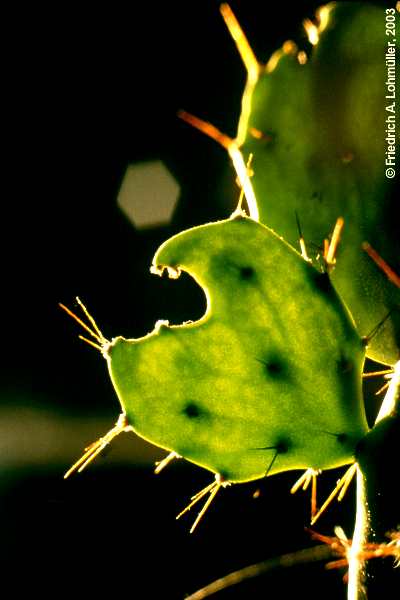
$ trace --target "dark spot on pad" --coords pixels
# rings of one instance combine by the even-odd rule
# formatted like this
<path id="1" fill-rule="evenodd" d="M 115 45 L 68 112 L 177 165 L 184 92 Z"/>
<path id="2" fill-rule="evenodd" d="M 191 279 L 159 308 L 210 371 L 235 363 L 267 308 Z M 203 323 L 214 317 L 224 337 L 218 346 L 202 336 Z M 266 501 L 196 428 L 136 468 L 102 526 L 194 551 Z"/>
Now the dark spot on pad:
<path id="1" fill-rule="evenodd" d="M 320 273 L 316 271 L 311 274 L 312 281 L 314 284 L 315 288 L 324 294 L 328 294 L 332 289 L 332 285 L 328 273 Z"/>
<path id="2" fill-rule="evenodd" d="M 351 373 L 354 369 L 354 365 L 353 361 L 349 359 L 344 356 L 341 356 L 337 363 L 338 368 L 338 372 L 340 375 L 347 374 Z"/>
<path id="3" fill-rule="evenodd" d="M 269 446 L 265 447 L 257 448 L 257 450 L 275 450 L 277 455 L 279 454 L 283 454 L 287 453 L 291 445 L 290 441 L 286 438 L 279 438 L 277 442 L 274 446 Z"/>
<path id="4" fill-rule="evenodd" d="M 208 413 L 202 408 L 199 405 L 192 401 L 189 401 L 184 407 L 182 413 L 186 416 L 191 419 L 196 419 L 208 416 Z"/>
<path id="5" fill-rule="evenodd" d="M 284 367 L 282 363 L 273 360 L 265 364 L 267 370 L 269 374 L 273 376 L 277 376 L 282 374 L 284 370 Z"/>
<path id="6" fill-rule="evenodd" d="M 290 443 L 289 440 L 285 439 L 280 439 L 276 445 L 276 450 L 278 454 L 283 454 L 287 453 L 290 447 Z"/>
<path id="7" fill-rule="evenodd" d="M 321 202 L 323 198 L 323 196 L 322 192 L 318 191 L 314 191 L 311 196 L 313 200 L 317 200 L 317 201 Z"/>
<path id="8" fill-rule="evenodd" d="M 255 274 L 255 273 L 254 269 L 250 266 L 245 266 L 240 268 L 240 275 L 241 279 L 245 280 L 249 280 L 253 278 Z"/>
<path id="9" fill-rule="evenodd" d="M 348 434 L 344 433 L 337 433 L 326 431 L 323 432 L 325 433 L 335 437 L 337 441 L 341 444 L 344 444 L 348 442 L 349 438 Z"/>
<path id="10" fill-rule="evenodd" d="M 269 378 L 280 380 L 289 378 L 288 366 L 285 360 L 282 359 L 279 354 L 275 354 L 265 359 L 260 361 L 264 366 L 266 373 Z"/>
<path id="11" fill-rule="evenodd" d="M 183 412 L 187 417 L 192 418 L 197 418 L 200 416 L 200 412 L 199 408 L 195 403 L 191 402 L 190 402 L 184 407 Z"/>

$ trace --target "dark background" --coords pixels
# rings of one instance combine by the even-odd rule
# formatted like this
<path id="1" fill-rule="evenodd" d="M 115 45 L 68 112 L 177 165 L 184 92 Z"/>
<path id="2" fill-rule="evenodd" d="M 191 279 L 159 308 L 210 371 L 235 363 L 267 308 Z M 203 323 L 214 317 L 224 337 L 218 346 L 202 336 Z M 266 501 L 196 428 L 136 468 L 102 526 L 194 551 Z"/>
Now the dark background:
<path id="1" fill-rule="evenodd" d="M 188 534 L 193 515 L 176 522 L 174 518 L 192 494 L 211 481 L 208 473 L 189 463 L 176 463 L 156 478 L 152 473 L 152 462 L 164 454 L 131 436 L 123 436 L 85 472 L 66 481 L 61 477 L 86 444 L 108 431 L 120 411 L 103 361 L 97 353 L 76 339 L 77 327 L 57 306 L 58 301 L 73 306 L 76 294 L 84 300 L 107 336 L 139 337 L 150 331 L 159 317 L 176 323 L 200 317 L 204 310 L 203 294 L 187 276 L 173 282 L 149 275 L 152 256 L 161 242 L 180 229 L 227 216 L 234 209 L 238 193 L 225 151 L 177 119 L 176 112 L 183 107 L 234 137 L 246 73 L 219 13 L 217 1 L 191 3 L 177 2 L 126 6 L 112 4 L 85 6 L 57 3 L 56 7 L 17 7 L 4 18 L 6 69 L 4 76 L 4 128 L 7 132 L 2 229 L 4 282 L 2 323 L 5 359 L 1 393 L 0 546 L 3 583 L 11 583 L 10 598 L 26 591 L 50 598 L 64 592 L 101 597 L 109 584 L 117 597 L 180 599 L 213 579 L 251 563 L 314 545 L 305 531 L 309 509 L 308 496 L 289 496 L 297 472 L 222 491 L 195 534 Z M 137 231 L 117 207 L 116 198 L 127 164 L 146 159 L 162 159 L 181 184 L 181 197 L 168 227 Z M 266 62 L 271 52 L 289 38 L 309 48 L 300 23 L 320 2 L 277 3 L 238 1 L 230 2 L 260 61 Z M 340 571 L 325 571 L 323 563 L 277 570 L 220 594 L 220 598 L 285 598 L 305 594 L 310 598 L 346 598 Z M 334 506 L 319 523 L 317 530 L 331 535 L 337 523 L 352 535 L 354 495 L 351 490 L 341 506 Z M 319 486 L 322 499 L 343 471 L 324 473 Z M 253 493 L 259 486 L 262 495 L 253 500 Z"/>

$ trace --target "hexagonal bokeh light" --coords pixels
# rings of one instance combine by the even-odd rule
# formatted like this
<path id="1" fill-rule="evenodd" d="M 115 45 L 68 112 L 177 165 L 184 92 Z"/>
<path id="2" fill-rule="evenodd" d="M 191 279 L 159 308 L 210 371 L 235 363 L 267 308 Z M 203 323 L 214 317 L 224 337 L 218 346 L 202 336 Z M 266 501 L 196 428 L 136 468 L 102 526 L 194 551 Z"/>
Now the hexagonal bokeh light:
<path id="1" fill-rule="evenodd" d="M 117 199 L 118 205 L 137 229 L 141 229 L 165 225 L 169 223 L 176 206 L 180 190 L 179 186 L 163 162 L 159 160 L 134 164 L 128 166 L 121 184 Z"/>

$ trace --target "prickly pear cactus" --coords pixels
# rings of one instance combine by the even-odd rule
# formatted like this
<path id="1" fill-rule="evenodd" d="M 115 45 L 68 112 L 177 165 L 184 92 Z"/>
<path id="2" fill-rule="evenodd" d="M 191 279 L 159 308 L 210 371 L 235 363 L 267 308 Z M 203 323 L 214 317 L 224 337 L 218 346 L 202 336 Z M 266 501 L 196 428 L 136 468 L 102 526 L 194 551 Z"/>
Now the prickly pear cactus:
<path id="1" fill-rule="evenodd" d="M 237 138 L 233 141 L 208 124 L 200 127 L 228 148 L 253 217 L 255 212 L 268 227 L 247 216 L 238 208 L 230 219 L 189 229 L 167 240 L 156 253 L 151 271 L 176 278 L 184 270 L 204 289 L 208 310 L 200 320 L 175 326 L 159 320 L 152 332 L 142 338 L 106 340 L 80 301 L 90 326 L 64 307 L 88 332 L 105 358 L 123 411 L 114 429 L 90 446 L 68 473 L 85 467 L 120 431 L 132 431 L 171 453 L 161 464 L 173 457 L 182 457 L 216 474 L 215 482 L 194 496 L 186 510 L 210 493 L 191 530 L 196 526 L 221 485 L 250 481 L 287 470 L 310 469 L 299 481 L 301 485 L 318 470 L 354 463 L 316 515 L 316 499 L 311 503 L 314 522 L 337 492 L 341 497 L 356 471 L 358 484 L 356 529 L 351 547 L 346 542 L 346 559 L 349 563 L 349 598 L 357 598 L 368 531 L 363 489 L 374 496 L 374 482 L 384 469 L 370 469 L 377 449 L 384 453 L 388 442 L 396 444 L 399 427 L 398 412 L 399 362 L 394 369 L 387 398 L 396 399 L 381 424 L 368 431 L 361 389 L 366 336 L 387 316 L 377 336 L 369 337 L 368 356 L 393 365 L 399 357 L 400 325 L 400 279 L 379 268 L 361 248 L 367 240 L 395 270 L 400 253 L 399 240 L 390 224 L 392 190 L 383 170 L 385 114 L 381 110 L 384 87 L 382 12 L 366 4 L 331 4 L 319 11 L 319 26 L 308 27 L 315 49 L 309 58 L 289 42 L 263 68 L 256 64 L 245 42 L 244 56 L 249 73 Z M 338 216 L 344 217 L 345 228 L 333 274 L 315 268 L 308 256 L 318 263 L 318 254 L 325 259 L 325 266 L 332 267 L 335 261 L 327 258 L 338 241 L 319 246 L 327 238 Z M 240 149 L 253 156 L 253 193 Z M 299 241 L 299 217 L 306 243 L 301 255 L 293 248 Z M 235 23 L 231 30 L 239 46 L 243 37 Z M 198 127 L 200 119 L 184 117 Z M 372 513 L 382 509 L 371 501 Z M 225 15 L 231 10 L 223 4 Z"/>
<path id="2" fill-rule="evenodd" d="M 154 258 L 153 271 L 161 274 L 166 267 L 175 276 L 182 270 L 186 271 L 202 286 L 208 301 L 208 310 L 200 321 L 174 326 L 159 321 L 152 333 L 141 339 L 115 338 L 106 349 L 110 374 L 128 422 L 142 437 L 220 475 L 225 481 L 238 482 L 261 478 L 267 473 L 310 467 L 321 470 L 352 462 L 356 444 L 367 430 L 362 404 L 360 384 L 364 355 L 363 345 L 345 308 L 330 283 L 329 276 L 316 270 L 269 229 L 241 215 L 228 220 L 191 229 L 173 237 L 161 246 Z"/>
<path id="3" fill-rule="evenodd" d="M 400 238 L 394 216 L 392 181 L 385 176 L 385 163 L 389 122 L 394 118 L 394 101 L 386 84 L 389 64 L 394 54 L 388 54 L 388 42 L 395 46 L 394 38 L 385 36 L 385 11 L 367 3 L 331 3 L 320 10 L 317 25 L 308 24 L 310 39 L 314 46 L 308 57 L 292 43 L 287 43 L 271 59 L 265 67 L 260 65 L 256 83 L 248 84 L 243 101 L 243 110 L 239 126 L 238 141 L 245 156 L 253 152 L 252 183 L 256 194 L 261 221 L 279 233 L 296 248 L 299 236 L 295 213 L 299 216 L 309 255 L 313 257 L 322 253 L 322 244 L 339 216 L 344 217 L 345 225 L 336 268 L 332 275 L 334 285 L 351 310 L 361 335 L 368 335 L 380 321 L 390 314 L 367 349 L 367 356 L 384 363 L 393 364 L 399 359 L 400 337 L 400 291 L 376 265 L 361 247 L 366 240 L 395 271 L 399 272 Z"/>

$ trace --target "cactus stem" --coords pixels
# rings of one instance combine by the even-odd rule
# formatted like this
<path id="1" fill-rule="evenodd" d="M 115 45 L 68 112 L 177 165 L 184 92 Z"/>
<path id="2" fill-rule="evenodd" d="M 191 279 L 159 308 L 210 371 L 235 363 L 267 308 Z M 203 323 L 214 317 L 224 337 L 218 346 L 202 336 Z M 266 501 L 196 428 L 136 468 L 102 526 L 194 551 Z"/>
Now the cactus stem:
<path id="1" fill-rule="evenodd" d="M 349 567 L 348 574 L 348 600 L 360 600 L 365 597 L 365 591 L 363 583 L 365 573 L 363 568 L 364 562 L 362 555 L 362 550 L 366 541 L 369 526 L 368 515 L 368 510 L 366 500 L 366 496 L 365 479 L 356 462 L 357 479 L 356 520 L 352 542 L 347 552 L 347 558 Z"/>
<path id="2" fill-rule="evenodd" d="M 377 472 L 383 468 L 378 459 L 377 464 L 373 465 L 372 456 L 377 456 L 382 450 L 382 441 L 374 444 L 374 436 L 379 430 L 379 424 L 382 420 L 383 427 L 389 423 L 391 418 L 395 420 L 399 413 L 400 391 L 400 360 L 394 366 L 392 378 L 388 386 L 388 390 L 377 417 L 369 439 L 370 447 L 361 451 L 360 460 L 361 467 L 365 474 L 359 468 L 357 472 L 357 496 L 356 521 L 352 545 L 348 555 L 349 567 L 348 600 L 359 600 L 365 598 L 365 590 L 363 584 L 365 573 L 364 563 L 367 559 L 388 554 L 397 555 L 397 534 L 393 531 L 392 536 L 393 545 L 389 546 L 389 551 L 381 551 L 386 546 L 366 543 L 370 529 L 374 534 L 379 534 L 381 529 L 386 530 L 386 522 L 383 518 L 383 528 L 381 523 L 382 517 L 382 506 L 391 515 L 390 506 L 375 501 L 382 493 L 382 489 L 377 493 L 375 488 Z M 371 480 L 373 487 L 372 498 L 371 496 Z M 387 492 L 383 492 L 383 498 L 387 497 Z"/>

